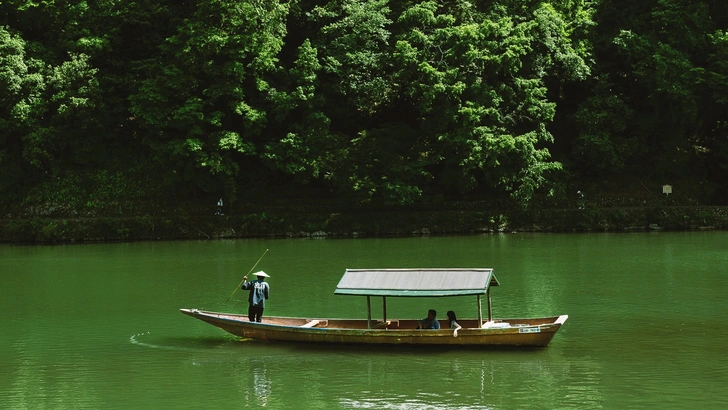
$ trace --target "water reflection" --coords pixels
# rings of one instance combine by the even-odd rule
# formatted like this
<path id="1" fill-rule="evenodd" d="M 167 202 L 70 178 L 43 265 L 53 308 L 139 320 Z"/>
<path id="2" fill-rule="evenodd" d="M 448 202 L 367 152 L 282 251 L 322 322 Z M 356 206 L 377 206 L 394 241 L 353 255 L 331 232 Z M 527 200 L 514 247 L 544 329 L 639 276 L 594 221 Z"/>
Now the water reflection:
<path id="1" fill-rule="evenodd" d="M 276 408 L 282 404 L 295 402 L 299 408 L 330 408 L 439 409 L 488 409 L 509 407 L 515 403 L 517 408 L 597 408 L 602 401 L 600 366 L 588 359 L 580 360 L 578 366 L 572 366 L 567 362 L 555 365 L 550 353 L 544 350 L 466 351 L 444 351 L 433 349 L 386 349 L 354 346 L 332 347 L 246 341 L 228 341 L 218 345 L 201 347 L 191 360 L 192 365 L 218 369 L 228 367 L 236 382 L 241 399 L 247 406 Z"/>
<path id="2" fill-rule="evenodd" d="M 262 407 L 268 406 L 268 400 L 271 394 L 271 380 L 267 369 L 265 360 L 259 359 L 254 359 L 249 362 L 250 367 L 248 370 L 250 376 L 245 384 L 246 388 L 244 388 L 246 402 L 250 403 L 254 403 Z"/>
<path id="3" fill-rule="evenodd" d="M 339 404 L 340 408 L 362 409 L 384 409 L 407 410 L 415 409 L 432 410 L 442 409 L 445 410 L 452 410 L 469 409 L 484 410 L 493 409 L 493 407 L 470 404 L 468 405 L 451 405 L 426 398 L 422 399 L 386 398 L 372 398 L 365 400 L 340 399 Z"/>
<path id="4" fill-rule="evenodd" d="M 102 408 L 98 395 L 93 386 L 94 376 L 94 368 L 79 353 L 67 355 L 60 352 L 54 358 L 28 354 L 28 341 L 20 341 L 14 345 L 12 350 L 18 352 L 17 360 L 12 363 L 3 363 L 3 378 L 10 377 L 13 383 L 1 389 L 5 392 L 0 393 L 0 402 L 3 408 L 23 409 L 28 408 Z"/>
<path id="5" fill-rule="evenodd" d="M 5 408 L 299 408 L 590 409 L 613 408 L 728 409 L 728 357 L 724 353 L 728 330 L 728 298 L 724 298 L 728 282 L 728 232 L 552 235 L 527 234 L 357 240 L 203 241 L 44 247 L 0 247 L 0 310 L 0 407 Z M 493 303 L 496 316 L 567 314 L 571 317 L 547 349 L 523 350 L 495 350 L 397 349 L 295 345 L 241 341 L 213 327 L 178 314 L 181 307 L 245 312 L 245 295 L 225 301 L 241 277 L 267 247 L 272 251 L 258 267 L 273 274 L 270 315 L 363 317 L 366 313 L 366 300 L 332 294 L 344 268 L 403 267 L 494 267 L 502 286 L 493 289 Z M 475 311 L 474 301 L 443 298 L 416 300 L 404 298 L 391 301 L 391 315 L 418 317 L 430 307 L 471 317 Z"/>

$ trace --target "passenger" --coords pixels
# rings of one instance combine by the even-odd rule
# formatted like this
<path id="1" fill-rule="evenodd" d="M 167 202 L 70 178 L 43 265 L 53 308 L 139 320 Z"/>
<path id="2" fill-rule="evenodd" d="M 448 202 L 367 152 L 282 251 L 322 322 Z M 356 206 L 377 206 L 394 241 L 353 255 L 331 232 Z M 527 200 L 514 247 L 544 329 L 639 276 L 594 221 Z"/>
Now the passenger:
<path id="1" fill-rule="evenodd" d="M 427 318 L 423 319 L 419 321 L 416 329 L 423 329 L 440 330 L 440 323 L 436 318 L 437 312 L 433 309 L 429 309 Z"/>
<path id="2" fill-rule="evenodd" d="M 453 337 L 457 337 L 458 330 L 462 328 L 460 324 L 457 321 L 456 314 L 452 311 L 448 311 L 447 314 L 448 319 L 449 323 L 449 328 L 454 330 L 453 333 Z"/>

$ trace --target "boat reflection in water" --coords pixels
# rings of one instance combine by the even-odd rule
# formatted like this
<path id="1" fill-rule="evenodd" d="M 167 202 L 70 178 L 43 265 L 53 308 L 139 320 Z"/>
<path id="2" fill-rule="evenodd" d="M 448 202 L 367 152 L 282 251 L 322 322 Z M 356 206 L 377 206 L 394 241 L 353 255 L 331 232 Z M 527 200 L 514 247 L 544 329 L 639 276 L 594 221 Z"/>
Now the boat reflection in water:
<path id="1" fill-rule="evenodd" d="M 268 400 L 271 394 L 271 380 L 264 362 L 256 361 L 252 369 L 252 390 L 254 402 L 261 406 L 265 406 L 268 404 Z M 251 401 L 249 396 L 247 402 Z"/>

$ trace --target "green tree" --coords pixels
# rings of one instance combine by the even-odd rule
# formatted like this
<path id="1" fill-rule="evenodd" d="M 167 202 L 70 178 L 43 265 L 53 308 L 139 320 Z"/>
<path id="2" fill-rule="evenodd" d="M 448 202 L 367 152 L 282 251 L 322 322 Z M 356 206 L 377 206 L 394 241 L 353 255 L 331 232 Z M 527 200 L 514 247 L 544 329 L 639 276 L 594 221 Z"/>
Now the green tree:
<path id="1" fill-rule="evenodd" d="M 574 125 L 579 134 L 572 140 L 572 158 L 580 175 L 604 177 L 613 174 L 672 180 L 682 178 L 724 180 L 721 166 L 720 141 L 724 140 L 725 129 L 721 122 L 726 108 L 719 91 L 725 67 L 721 67 L 721 28 L 727 24 L 728 7 L 722 2 L 686 0 L 653 0 L 640 2 L 616 1 L 599 2 L 595 18 L 598 24 L 592 35 L 597 65 L 595 81 L 591 83 L 588 97 L 577 111 Z"/>
<path id="2" fill-rule="evenodd" d="M 140 128 L 147 136 L 147 143 L 159 158 L 164 158 L 169 172 L 165 176 L 171 184 L 185 183 L 193 190 L 225 191 L 230 195 L 234 194 L 236 178 L 242 164 L 254 157 L 258 148 L 267 141 L 262 133 L 266 126 L 267 114 L 264 108 L 269 85 L 264 75 L 276 69 L 277 55 L 282 46 L 288 7 L 287 3 L 248 1 L 209 0 L 196 3 L 182 21 L 175 34 L 162 45 L 160 55 L 147 61 L 140 69 L 148 77 L 141 82 L 138 92 L 131 96 L 133 114 L 140 120 Z"/>
<path id="3" fill-rule="evenodd" d="M 481 184 L 492 190 L 510 193 L 520 204 L 527 204 L 536 189 L 545 185 L 547 173 L 560 169 L 560 164 L 550 161 L 549 153 L 544 144 L 554 140 L 547 128 L 555 113 L 555 103 L 549 100 L 546 80 L 551 76 L 574 80 L 584 79 L 590 71 L 581 55 L 574 48 L 563 18 L 554 8 L 547 4 L 521 10 L 531 14 L 512 16 L 508 9 L 496 6 L 489 10 L 457 9 L 455 13 L 432 2 L 422 2 L 406 10 L 399 19 L 403 34 L 398 37 L 395 55 L 398 63 L 397 83 L 403 85 L 402 93 L 414 107 L 427 150 L 421 153 L 421 158 L 435 158 L 434 166 L 428 166 L 443 187 L 455 186 L 461 192 L 469 192 Z"/>
<path id="4" fill-rule="evenodd" d="M 88 56 L 81 54 L 70 54 L 67 60 L 56 66 L 47 65 L 43 61 L 26 55 L 26 42 L 0 27 L 0 69 L 3 92 L 0 96 L 3 110 L 0 114 L 0 124 L 4 130 L 0 145 L 0 167 L 10 170 L 26 172 L 25 181 L 11 178 L 6 184 L 36 182 L 63 177 L 70 169 L 95 164 L 99 147 L 92 138 L 86 140 L 84 136 L 97 132 L 95 107 L 98 101 L 98 83 L 96 78 L 97 70 L 88 64 Z"/>
<path id="5" fill-rule="evenodd" d="M 308 29 L 312 52 L 298 54 L 310 57 L 310 77 L 316 81 L 305 106 L 312 110 L 301 118 L 315 119 L 317 136 L 288 133 L 278 146 L 296 147 L 308 164 L 317 164 L 318 173 L 338 190 L 365 199 L 381 198 L 391 203 L 406 204 L 417 201 L 424 192 L 472 192 L 477 189 L 508 193 L 526 205 L 535 190 L 545 185 L 547 174 L 561 167 L 550 159 L 545 145 L 553 139 L 547 128 L 554 116 L 555 102 L 548 98 L 549 86 L 558 88 L 563 81 L 580 81 L 590 73 L 583 57 L 589 53 L 570 36 L 584 25 L 585 15 L 565 2 L 559 7 L 570 12 L 566 17 L 579 20 L 579 24 L 568 23 L 556 8 L 540 3 L 482 6 L 466 2 L 439 4 L 429 1 L 401 5 L 393 12 L 387 2 L 341 0 L 314 7 L 309 14 L 313 25 Z M 295 161 L 287 161 L 296 169 L 301 169 Z"/>
<path id="6" fill-rule="evenodd" d="M 327 171 L 320 175 L 336 190 L 365 202 L 376 198 L 399 204 L 414 202 L 422 192 L 421 171 L 411 165 L 410 159 L 417 154 L 411 150 L 411 141 L 416 138 L 414 129 L 387 115 L 393 108 L 398 88 L 392 76 L 390 29 L 392 23 L 388 2 L 381 0 L 358 1 L 352 0 L 331 1 L 322 7 L 314 7 L 309 16 L 316 29 L 311 35 L 321 63 L 319 92 L 326 102 L 324 109 L 331 126 L 325 143 L 326 149 L 316 151 Z"/>
<path id="7" fill-rule="evenodd" d="M 282 69 L 284 80 L 279 81 L 279 87 L 270 87 L 269 100 L 272 121 L 268 122 L 266 132 L 270 139 L 266 146 L 262 156 L 271 169 L 276 169 L 298 178 L 300 182 L 316 179 L 324 179 L 330 170 L 332 160 L 328 157 L 336 152 L 336 146 L 331 143 L 337 139 L 330 132 L 330 120 L 324 112 L 325 101 L 321 93 L 317 92 L 320 85 L 319 76 L 322 66 L 318 60 L 316 49 L 312 47 L 310 40 L 306 39 L 298 48 L 297 57 L 289 71 Z"/>
<path id="8" fill-rule="evenodd" d="M 28 61 L 25 54 L 25 43 L 18 35 L 12 34 L 5 28 L 0 25 L 0 131 L 0 172 L 3 176 L 0 180 L 0 192 L 8 194 L 2 196 L 2 201 L 18 200 L 11 192 L 17 192 L 24 182 L 32 179 L 27 171 L 26 164 L 23 160 L 23 146 L 22 137 L 23 133 L 22 120 L 26 115 L 30 102 L 38 98 L 42 88 L 43 77 L 32 71 L 41 65 L 34 60 Z"/>

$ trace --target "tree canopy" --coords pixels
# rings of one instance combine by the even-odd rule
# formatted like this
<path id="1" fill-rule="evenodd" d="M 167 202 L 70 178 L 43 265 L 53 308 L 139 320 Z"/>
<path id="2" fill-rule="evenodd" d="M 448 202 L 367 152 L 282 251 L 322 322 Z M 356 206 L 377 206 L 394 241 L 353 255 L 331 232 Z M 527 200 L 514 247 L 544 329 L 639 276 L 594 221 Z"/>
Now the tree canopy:
<path id="1" fill-rule="evenodd" d="M 4 205 L 24 202 L 153 199 L 163 196 L 186 198 L 221 195 L 234 199 L 259 186 L 314 187 L 353 201 L 408 205 L 432 196 L 490 195 L 527 208 L 537 196 L 559 195 L 559 187 L 614 178 L 689 179 L 699 182 L 705 201 L 728 201 L 728 3 L 715 0 L 610 0 L 494 1 L 438 0 L 411 1 L 365 0 L 300 1 L 220 0 L 139 2 L 68 0 L 7 0 L 0 3 L 0 199 Z"/>

